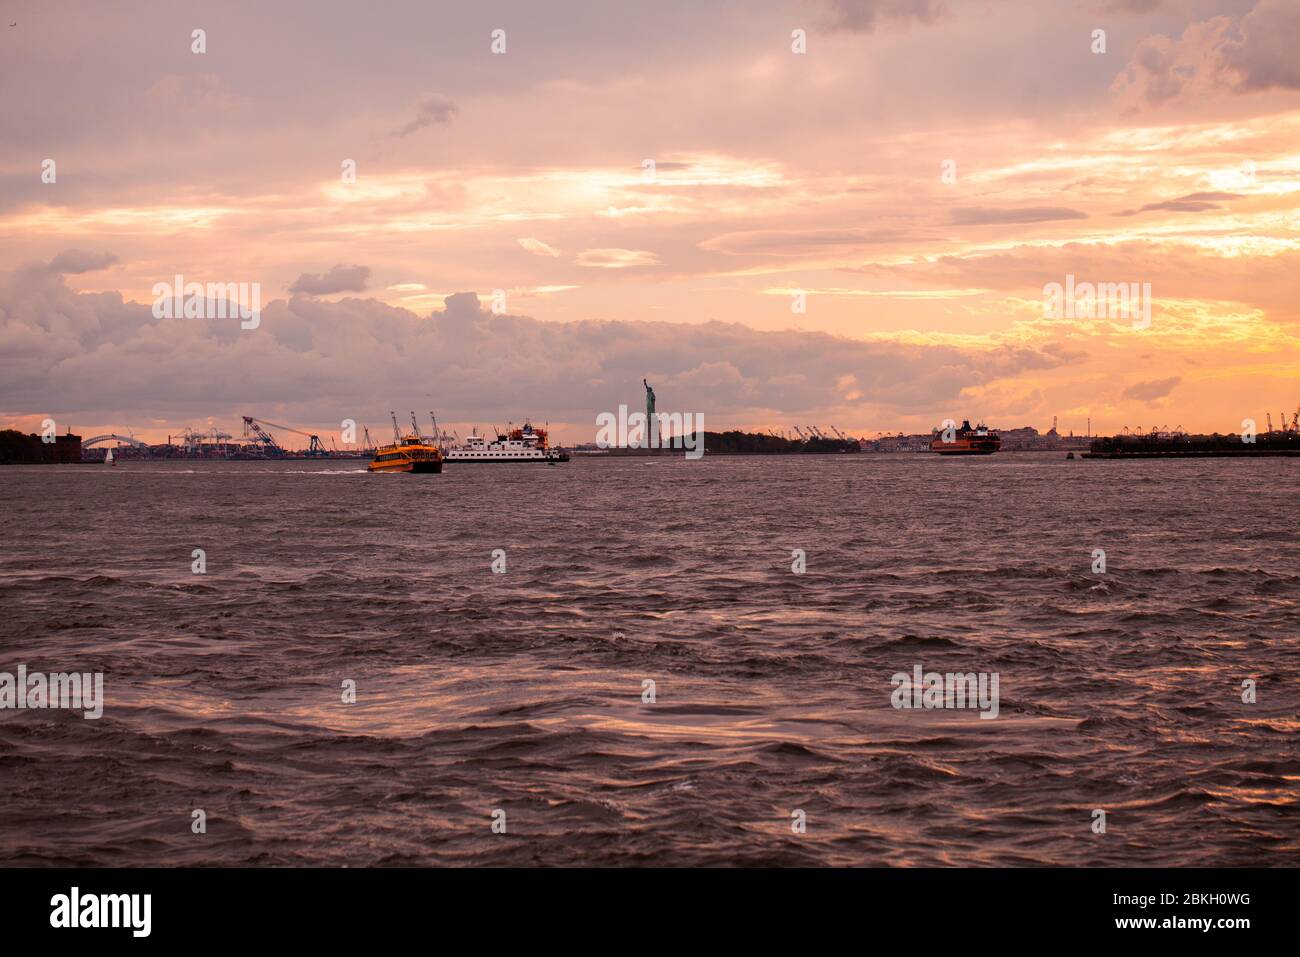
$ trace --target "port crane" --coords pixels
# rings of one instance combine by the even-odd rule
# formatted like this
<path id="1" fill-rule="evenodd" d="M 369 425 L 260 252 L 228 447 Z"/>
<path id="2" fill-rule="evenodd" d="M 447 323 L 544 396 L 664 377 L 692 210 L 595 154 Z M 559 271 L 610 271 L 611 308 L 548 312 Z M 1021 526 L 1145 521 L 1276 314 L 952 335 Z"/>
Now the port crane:
<path id="1" fill-rule="evenodd" d="M 434 443 L 440 450 L 446 448 L 446 440 L 448 436 L 440 430 L 437 423 L 436 416 L 431 410 L 429 413 L 433 426 L 433 430 Z"/>
<path id="2" fill-rule="evenodd" d="M 265 429 L 270 428 L 289 432 L 309 438 L 309 447 L 306 454 L 310 456 L 323 456 L 329 454 L 318 435 L 245 415 L 243 419 L 244 427 L 244 437 L 255 436 L 267 455 L 283 455 L 287 453 Z"/>

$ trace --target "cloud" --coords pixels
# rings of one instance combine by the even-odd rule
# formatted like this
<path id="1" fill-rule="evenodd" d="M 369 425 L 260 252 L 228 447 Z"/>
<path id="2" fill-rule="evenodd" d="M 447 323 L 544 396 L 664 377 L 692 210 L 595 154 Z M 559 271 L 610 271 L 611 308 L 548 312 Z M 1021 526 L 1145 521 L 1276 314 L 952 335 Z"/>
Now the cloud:
<path id="1" fill-rule="evenodd" d="M 618 248 L 600 248 L 598 249 L 587 249 L 578 254 L 575 261 L 579 266 L 599 268 L 619 269 L 659 265 L 659 258 L 653 252 Z"/>
<path id="2" fill-rule="evenodd" d="M 1123 390 L 1122 397 L 1144 402 L 1151 402 L 1168 396 L 1182 381 L 1179 375 L 1164 379 L 1146 381 L 1136 383 Z"/>
<path id="3" fill-rule="evenodd" d="M 948 11 L 942 0 L 822 0 L 825 11 L 823 26 L 827 30 L 863 33 L 872 33 L 878 26 L 890 23 L 907 24 L 913 21 L 924 24 L 929 24 L 947 15 Z"/>
<path id="4" fill-rule="evenodd" d="M 1200 300 L 1206 302 L 1236 301 L 1265 311 L 1274 322 L 1300 323 L 1300 307 L 1295 298 L 1295 277 L 1300 271 L 1300 250 L 1288 249 L 1271 255 L 1253 256 L 1216 253 L 1213 247 L 1146 240 L 1115 243 L 1071 242 L 1058 245 L 1016 245 L 1006 250 L 918 259 L 908 262 L 868 263 L 842 271 L 882 279 L 893 286 L 951 289 L 981 288 L 1016 293 L 1040 303 L 1045 282 L 1064 282 L 1067 274 L 1088 282 L 1150 281 L 1156 299 Z"/>
<path id="5" fill-rule="evenodd" d="M 1152 12 L 1162 7 L 1164 0 L 1109 0 L 1103 8 L 1104 12 L 1141 14 Z"/>
<path id="6" fill-rule="evenodd" d="M 933 241 L 923 237 L 909 234 L 901 230 L 889 229 L 873 230 L 851 228 L 802 230 L 784 229 L 753 230 L 725 233 L 700 242 L 699 247 L 704 250 L 733 255 L 757 254 L 793 257 L 822 255 L 828 252 L 841 252 L 847 249 L 893 243 L 920 242 Z"/>
<path id="7" fill-rule="evenodd" d="M 167 74 L 158 78 L 143 94 L 152 106 L 180 112 L 206 114 L 231 111 L 244 105 L 250 101 L 229 91 L 221 77 L 214 74 Z"/>
<path id="8" fill-rule="evenodd" d="M 1243 91 L 1275 89 L 1300 90 L 1300 57 L 1297 53 L 1297 41 L 1300 36 L 1300 5 L 1293 0 L 1261 0 L 1241 21 L 1241 39 L 1227 41 L 1224 52 L 1228 63 L 1239 75 L 1238 90 Z"/>
<path id="9" fill-rule="evenodd" d="M 1153 108 L 1188 95 L 1206 95 L 1225 85 L 1223 75 L 1226 69 L 1222 49 L 1232 25 L 1231 18 L 1220 16 L 1188 25 L 1177 41 L 1162 34 L 1150 36 L 1140 41 L 1130 61 L 1112 83 L 1111 89 L 1130 112 L 1144 107 Z"/>
<path id="10" fill-rule="evenodd" d="M 1222 208 L 1218 202 L 1240 198 L 1240 194 L 1224 192 L 1200 192 L 1186 195 L 1177 199 L 1146 204 L 1139 208 L 1122 211 L 1116 215 L 1131 216 L 1142 212 L 1153 211 L 1200 212 Z"/>
<path id="11" fill-rule="evenodd" d="M 431 125 L 448 123 L 459 111 L 455 104 L 443 97 L 435 95 L 424 100 L 418 105 L 416 117 L 405 125 L 393 131 L 392 136 L 403 137 Z"/>
<path id="12" fill-rule="evenodd" d="M 844 338 L 816 332 L 755 330 L 737 323 L 546 322 L 519 315 L 495 315 L 471 292 L 447 296 L 442 310 L 423 316 L 370 299 L 350 298 L 338 302 L 302 296 L 266 303 L 258 330 L 241 331 L 237 322 L 154 318 L 149 304 L 124 300 L 118 293 L 74 293 L 58 275 L 43 268 L 14 273 L 0 281 L 0 408 L 134 426 L 161 421 L 180 425 L 199 416 L 225 422 L 247 413 L 297 425 L 327 425 L 349 416 L 375 425 L 390 408 L 433 408 L 449 423 L 543 415 L 553 422 L 594 423 L 595 414 L 640 397 L 643 375 L 655 385 L 663 408 L 704 411 L 716 426 L 761 421 L 778 409 L 800 414 L 847 407 L 843 383 L 852 382 L 859 406 L 915 410 L 930 417 L 963 393 L 1027 371 L 1056 368 L 1069 361 L 1049 351 L 1017 343 L 974 346 Z"/>
<path id="13" fill-rule="evenodd" d="M 289 288 L 290 293 L 302 293 L 310 295 L 326 295 L 342 292 L 359 292 L 365 289 L 371 273 L 370 267 L 358 265 L 345 266 L 340 264 L 333 267 L 324 274 L 313 274 L 303 273 Z"/>
<path id="14" fill-rule="evenodd" d="M 1081 211 L 1063 207 L 1040 207 L 1008 208 L 968 207 L 955 210 L 951 215 L 950 222 L 955 225 L 1021 224 L 1068 220 L 1087 219 L 1087 214 Z"/>
<path id="15" fill-rule="evenodd" d="M 1300 35 L 1300 5 L 1291 0 L 1260 0 L 1238 23 L 1224 15 L 1189 24 L 1176 41 L 1163 34 L 1146 37 L 1138 45 L 1130 61 L 1112 84 L 1111 89 L 1131 111 L 1222 93 L 1242 94 L 1273 89 L 1300 90 L 1300 59 L 1295 52 L 1296 37 Z"/>
<path id="16" fill-rule="evenodd" d="M 54 272 L 64 274 L 81 274 L 106 268 L 118 262 L 118 256 L 109 252 L 96 253 L 78 249 L 70 249 L 59 253 L 49 261 L 48 268 Z"/>
<path id="17" fill-rule="evenodd" d="M 561 255 L 561 251 L 535 238 L 520 238 L 516 240 L 524 250 L 537 255 L 551 257 L 557 257 Z"/>

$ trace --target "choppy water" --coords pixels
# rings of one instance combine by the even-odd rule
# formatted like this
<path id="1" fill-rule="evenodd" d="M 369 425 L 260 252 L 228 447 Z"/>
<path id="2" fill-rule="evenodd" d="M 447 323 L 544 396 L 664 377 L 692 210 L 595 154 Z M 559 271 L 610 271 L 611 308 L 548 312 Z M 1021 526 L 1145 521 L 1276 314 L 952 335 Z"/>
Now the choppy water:
<path id="1" fill-rule="evenodd" d="M 560 467 L 451 467 L 439 476 L 366 475 L 348 463 L 147 463 L 2 469 L 5 531 L 0 542 L 0 671 L 104 671 L 107 705 L 100 721 L 61 711 L 0 711 L 0 861 L 9 864 L 872 864 L 1295 865 L 1300 844 L 1300 549 L 1295 462 L 1090 462 L 1043 454 L 1002 454 L 987 460 L 944 460 L 926 455 L 574 461 Z M 928 672 L 998 672 L 1001 712 L 893 709 L 890 676 L 919 664 Z M 191 573 L 192 549 L 206 549 L 207 574 Z M 191 834 L 192 809 L 207 812 L 207 834 Z M 807 573 L 792 573 L 792 549 L 806 550 Z M 1106 550 L 1107 574 L 1091 572 L 1094 548 Z M 493 549 L 506 550 L 506 574 L 492 574 Z M 1240 700 L 1246 678 L 1257 681 L 1258 703 Z M 1107 810 L 1107 833 L 1092 833 L 1095 808 Z M 492 833 L 493 810 L 506 811 L 506 834 Z M 807 833 L 792 833 L 793 810 L 806 812 Z M 357 682 L 357 703 L 341 702 L 347 679 Z M 656 703 L 642 703 L 644 679 L 655 681 Z"/>

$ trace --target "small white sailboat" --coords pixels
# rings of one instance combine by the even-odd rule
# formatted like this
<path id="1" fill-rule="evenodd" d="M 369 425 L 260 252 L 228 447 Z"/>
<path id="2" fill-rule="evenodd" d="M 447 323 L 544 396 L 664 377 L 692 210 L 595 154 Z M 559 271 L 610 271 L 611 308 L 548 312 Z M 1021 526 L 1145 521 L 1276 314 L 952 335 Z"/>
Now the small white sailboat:
<path id="1" fill-rule="evenodd" d="M 113 450 L 109 447 L 105 458 L 105 462 L 111 466 L 115 466 L 115 462 Z"/>

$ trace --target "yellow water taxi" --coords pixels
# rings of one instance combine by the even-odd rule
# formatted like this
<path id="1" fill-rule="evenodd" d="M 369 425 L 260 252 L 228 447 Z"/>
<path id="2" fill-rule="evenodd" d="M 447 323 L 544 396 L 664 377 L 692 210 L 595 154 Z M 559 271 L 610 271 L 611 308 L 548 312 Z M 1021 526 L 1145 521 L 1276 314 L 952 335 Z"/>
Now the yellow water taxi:
<path id="1" fill-rule="evenodd" d="M 394 415 L 394 443 L 376 448 L 374 457 L 367 467 L 370 472 L 396 472 L 441 473 L 443 464 L 443 456 L 439 447 L 429 442 L 419 434 L 412 415 L 413 430 L 405 436 L 399 436 Z"/>

